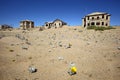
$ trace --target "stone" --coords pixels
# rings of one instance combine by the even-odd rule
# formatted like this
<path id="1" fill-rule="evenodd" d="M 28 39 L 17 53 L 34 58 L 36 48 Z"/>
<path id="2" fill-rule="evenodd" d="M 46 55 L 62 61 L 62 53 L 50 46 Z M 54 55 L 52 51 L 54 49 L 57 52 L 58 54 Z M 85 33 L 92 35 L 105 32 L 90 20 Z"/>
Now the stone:
<path id="1" fill-rule="evenodd" d="M 120 50 L 120 47 L 118 47 L 118 50 Z"/>
<path id="2" fill-rule="evenodd" d="M 61 56 L 57 58 L 59 59 L 57 60 L 63 60 L 65 59 Z"/>
<path id="3" fill-rule="evenodd" d="M 59 47 L 62 47 L 62 42 L 61 41 L 58 43 Z"/>
<path id="4" fill-rule="evenodd" d="M 22 49 L 27 50 L 28 50 L 28 46 L 22 46 Z"/>

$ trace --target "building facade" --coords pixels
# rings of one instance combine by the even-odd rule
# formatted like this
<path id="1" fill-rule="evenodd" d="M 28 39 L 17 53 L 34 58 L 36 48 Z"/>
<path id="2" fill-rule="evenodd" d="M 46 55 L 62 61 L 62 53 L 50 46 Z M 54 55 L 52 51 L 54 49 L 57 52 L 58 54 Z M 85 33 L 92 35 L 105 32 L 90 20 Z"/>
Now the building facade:
<path id="1" fill-rule="evenodd" d="M 46 29 L 53 28 L 59 28 L 65 25 L 66 25 L 68 24 L 59 19 L 57 19 L 52 22 L 46 22 L 44 26 Z"/>
<path id="2" fill-rule="evenodd" d="M 106 27 L 110 26 L 110 17 L 111 15 L 107 13 L 99 12 L 95 12 L 87 15 L 83 18 L 82 19 L 82 25 L 83 27 L 96 26 L 101 27 L 102 26 Z"/>
<path id="3" fill-rule="evenodd" d="M 9 25 L 5 24 L 4 25 L 0 25 L 0 30 L 3 29 L 13 29 L 13 27 Z"/>
<path id="4" fill-rule="evenodd" d="M 29 20 L 22 20 L 24 21 L 20 21 L 20 28 L 23 29 L 34 28 L 34 22 Z"/>

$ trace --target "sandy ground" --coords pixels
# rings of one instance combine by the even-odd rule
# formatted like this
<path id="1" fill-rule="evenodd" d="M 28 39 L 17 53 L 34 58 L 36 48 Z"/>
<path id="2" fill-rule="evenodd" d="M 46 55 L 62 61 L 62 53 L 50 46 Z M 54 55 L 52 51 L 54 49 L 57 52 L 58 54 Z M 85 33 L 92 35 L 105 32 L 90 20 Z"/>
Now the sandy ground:
<path id="1" fill-rule="evenodd" d="M 42 31 L 37 31 L 40 30 L 36 28 L 36 29 L 29 31 L 16 30 L 10 31 L 0 31 L 0 80 L 120 80 L 120 50 L 117 48 L 120 47 L 120 27 L 116 27 L 116 29 L 108 30 L 104 31 L 84 30 L 83 28 L 79 27 L 64 27 L 62 28 L 54 29 L 50 29 Z M 70 66 L 70 62 L 74 62 L 77 68 L 77 73 L 76 75 L 70 76 L 67 72 Z M 31 65 L 32 66 L 36 68 L 37 72 L 34 73 L 30 73 L 28 69 Z M 68 49 L 70 43 L 71 47 L 69 48 Z"/>

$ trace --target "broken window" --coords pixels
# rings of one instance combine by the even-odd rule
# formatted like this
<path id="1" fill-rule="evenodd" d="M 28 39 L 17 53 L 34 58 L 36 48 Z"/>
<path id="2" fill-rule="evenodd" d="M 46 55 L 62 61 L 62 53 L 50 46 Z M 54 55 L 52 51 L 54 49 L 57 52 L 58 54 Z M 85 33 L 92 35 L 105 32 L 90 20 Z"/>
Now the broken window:
<path id="1" fill-rule="evenodd" d="M 104 22 L 102 22 L 102 25 L 104 25 Z"/>
<path id="2" fill-rule="evenodd" d="M 91 24 L 92 26 L 96 24 L 94 23 L 93 21 Z"/>
<path id="3" fill-rule="evenodd" d="M 89 22 L 88 25 L 89 26 L 90 26 Z"/>
<path id="4" fill-rule="evenodd" d="M 59 27 L 61 25 L 59 22 Z"/>
<path id="5" fill-rule="evenodd" d="M 106 25 L 107 26 L 108 26 L 107 22 Z"/>
<path id="6" fill-rule="evenodd" d="M 99 20 L 99 16 L 98 15 L 97 20 Z"/>
<path id="7" fill-rule="evenodd" d="M 89 21 L 89 17 L 88 15 L 88 19 Z"/>
<path id="8" fill-rule="evenodd" d="M 84 18 L 85 23 L 86 21 L 86 19 Z"/>
<path id="9" fill-rule="evenodd" d="M 48 24 L 45 25 L 48 26 Z"/>
<path id="10" fill-rule="evenodd" d="M 106 16 L 106 20 L 108 20 L 108 16 Z"/>
<path id="11" fill-rule="evenodd" d="M 104 15 L 102 15 L 102 19 L 104 19 Z"/>
<path id="12" fill-rule="evenodd" d="M 100 25 L 100 22 L 97 22 L 96 25 Z"/>

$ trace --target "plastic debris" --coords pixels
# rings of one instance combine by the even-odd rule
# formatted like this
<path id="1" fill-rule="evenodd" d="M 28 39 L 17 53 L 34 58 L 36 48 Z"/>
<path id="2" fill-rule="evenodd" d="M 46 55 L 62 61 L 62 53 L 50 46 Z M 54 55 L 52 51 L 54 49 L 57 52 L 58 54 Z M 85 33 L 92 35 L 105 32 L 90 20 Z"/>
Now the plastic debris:
<path id="1" fill-rule="evenodd" d="M 76 74 L 77 72 L 77 67 L 76 69 L 75 63 L 71 62 L 70 65 L 70 67 L 68 71 L 68 74 L 71 75 L 71 76 Z"/>
<path id="2" fill-rule="evenodd" d="M 34 73 L 38 71 L 37 70 L 35 67 L 31 67 L 31 65 L 28 70 L 29 70 L 30 73 Z"/>

